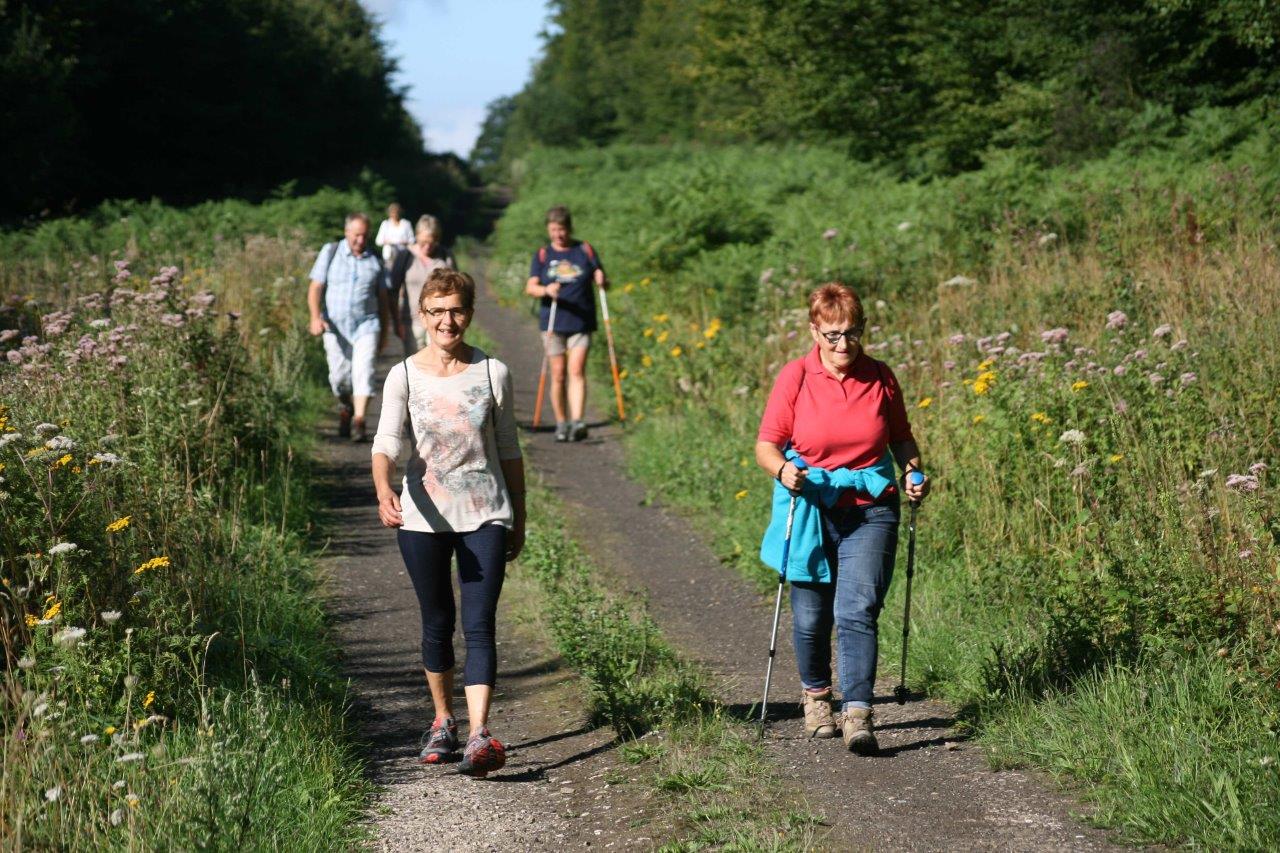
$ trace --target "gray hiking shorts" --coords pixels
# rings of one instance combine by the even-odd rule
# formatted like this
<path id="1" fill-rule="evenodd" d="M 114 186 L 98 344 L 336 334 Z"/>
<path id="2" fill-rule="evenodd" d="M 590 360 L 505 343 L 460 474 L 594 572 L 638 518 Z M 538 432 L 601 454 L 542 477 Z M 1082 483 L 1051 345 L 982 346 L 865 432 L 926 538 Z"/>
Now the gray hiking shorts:
<path id="1" fill-rule="evenodd" d="M 591 333 L 587 332 L 566 335 L 557 333 L 548 334 L 543 332 L 544 350 L 547 356 L 553 357 L 564 355 L 568 349 L 588 348 L 591 340 Z"/>

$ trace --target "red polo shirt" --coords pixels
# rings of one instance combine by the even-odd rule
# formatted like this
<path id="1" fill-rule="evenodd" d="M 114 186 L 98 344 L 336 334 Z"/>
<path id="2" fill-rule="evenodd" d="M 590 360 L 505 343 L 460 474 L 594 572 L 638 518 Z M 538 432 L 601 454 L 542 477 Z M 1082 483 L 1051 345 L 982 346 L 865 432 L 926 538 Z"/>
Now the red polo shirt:
<path id="1" fill-rule="evenodd" d="M 867 467 L 879 461 L 890 444 L 913 438 L 899 384 L 889 366 L 860 352 L 844 379 L 837 379 L 824 368 L 816 346 L 805 357 L 787 363 L 779 373 L 767 402 L 757 439 L 785 447 L 787 441 L 809 464 L 826 469 Z M 838 505 L 874 503 L 870 495 L 851 492 L 840 498 Z M 891 486 L 884 495 L 897 493 Z"/>

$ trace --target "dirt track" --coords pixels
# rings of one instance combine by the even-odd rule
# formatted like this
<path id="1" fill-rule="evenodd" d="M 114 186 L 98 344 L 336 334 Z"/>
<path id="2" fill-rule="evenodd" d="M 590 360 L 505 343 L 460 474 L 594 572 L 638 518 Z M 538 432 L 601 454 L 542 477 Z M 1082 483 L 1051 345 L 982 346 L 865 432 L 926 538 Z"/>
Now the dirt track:
<path id="1" fill-rule="evenodd" d="M 571 677 L 546 650 L 502 634 L 500 617 L 499 684 L 493 728 L 513 744 L 512 762 L 494 781 L 478 783 L 412 762 L 427 713 L 418 660 L 418 612 L 391 533 L 378 527 L 368 471 L 368 445 L 327 444 L 334 543 L 328 561 L 335 578 L 333 606 L 361 704 L 374 781 L 387 787 L 370 821 L 384 849 L 547 849 L 570 846 L 648 846 L 665 839 L 663 817 L 629 786 L 608 787 L 597 780 L 615 763 L 607 732 L 586 730 L 573 712 Z M 773 695 L 777 714 L 767 746 L 780 768 L 831 826 L 824 846 L 834 849 L 1005 850 L 1108 850 L 1108 836 L 1071 816 L 1072 804 L 1023 772 L 991 772 L 979 750 L 954 738 L 950 709 L 926 700 L 893 705 L 888 684 L 880 684 L 876 718 L 883 755 L 873 759 L 845 753 L 839 741 L 809 741 L 799 737 L 797 682 L 789 641 L 782 644 Z M 743 714 L 758 699 L 772 604 L 720 563 L 697 537 L 689 520 L 648 504 L 643 488 L 626 479 L 618 428 L 598 423 L 584 444 L 556 445 L 548 432 L 526 433 L 527 459 L 570 510 L 570 529 L 600 566 L 649 599 L 652 613 L 672 643 L 712 672 L 723 702 Z M 520 422 L 529 422 L 541 352 L 529 314 L 500 307 L 486 288 L 478 304 L 477 321 L 499 344 L 500 355 L 514 371 Z"/>

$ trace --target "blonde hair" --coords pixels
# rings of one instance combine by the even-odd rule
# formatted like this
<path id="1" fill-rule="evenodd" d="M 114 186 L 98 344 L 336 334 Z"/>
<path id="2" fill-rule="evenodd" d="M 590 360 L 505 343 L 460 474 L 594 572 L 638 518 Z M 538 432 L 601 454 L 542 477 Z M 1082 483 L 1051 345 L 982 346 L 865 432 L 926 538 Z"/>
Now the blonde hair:
<path id="1" fill-rule="evenodd" d="M 415 228 L 415 236 L 421 232 L 426 231 L 432 234 L 434 238 L 433 242 L 439 243 L 443 236 L 442 226 L 437 218 L 428 214 L 424 214 L 417 220 Z"/>

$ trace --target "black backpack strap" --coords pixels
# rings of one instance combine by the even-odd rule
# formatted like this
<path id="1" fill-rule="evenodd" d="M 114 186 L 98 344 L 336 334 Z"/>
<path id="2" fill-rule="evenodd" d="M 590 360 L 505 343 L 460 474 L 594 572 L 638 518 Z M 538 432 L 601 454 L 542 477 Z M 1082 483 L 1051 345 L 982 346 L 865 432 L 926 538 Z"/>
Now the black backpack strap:
<path id="1" fill-rule="evenodd" d="M 486 354 L 485 362 L 487 379 L 488 379 L 489 394 L 491 401 L 491 419 L 495 432 L 495 441 L 496 439 L 496 428 L 497 406 L 496 396 L 493 383 L 490 366 L 492 359 Z"/>
<path id="2" fill-rule="evenodd" d="M 416 449 L 416 439 L 413 432 L 413 424 L 411 410 L 409 406 L 411 389 L 409 378 L 409 359 L 408 357 L 401 363 L 404 370 L 406 391 L 405 402 L 405 415 L 409 428 L 410 437 Z"/>

